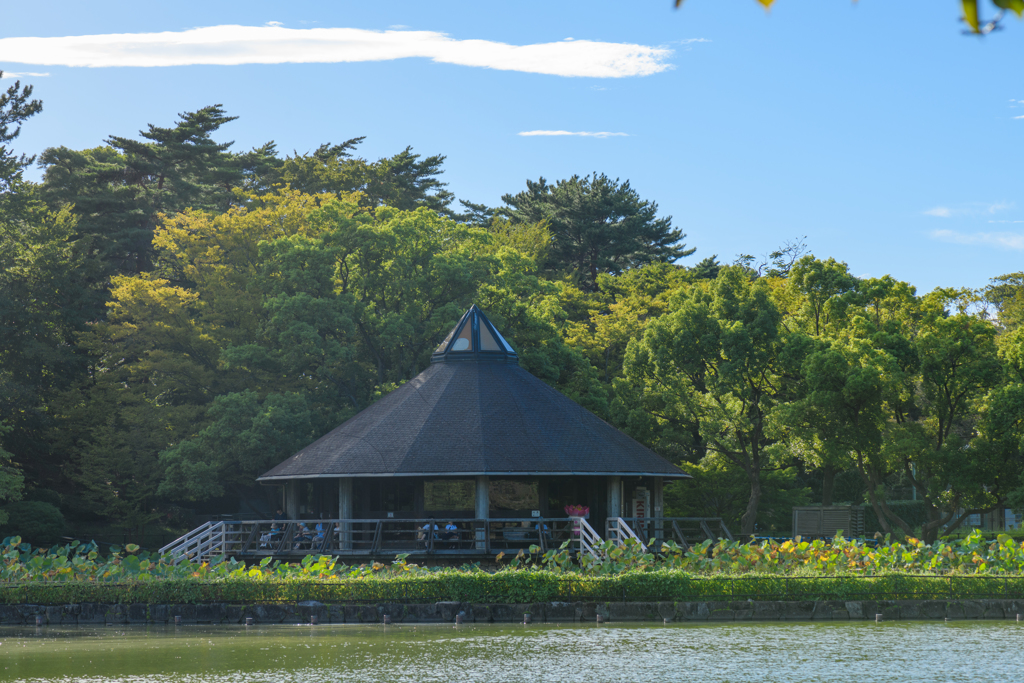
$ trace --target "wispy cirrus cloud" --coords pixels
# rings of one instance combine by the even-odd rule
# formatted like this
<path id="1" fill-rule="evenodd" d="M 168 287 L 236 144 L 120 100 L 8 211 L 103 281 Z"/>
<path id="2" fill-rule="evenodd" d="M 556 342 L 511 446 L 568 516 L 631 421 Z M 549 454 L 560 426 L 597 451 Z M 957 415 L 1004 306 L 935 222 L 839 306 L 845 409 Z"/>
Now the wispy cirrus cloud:
<path id="1" fill-rule="evenodd" d="M 942 218 L 950 218 L 960 216 L 979 216 L 996 214 L 1001 211 L 1011 209 L 1015 207 L 1014 202 L 997 202 L 993 203 L 977 202 L 963 204 L 952 207 L 946 206 L 939 206 L 928 209 L 922 212 L 924 215 Z"/>
<path id="2" fill-rule="evenodd" d="M 1024 250 L 1024 234 L 1012 232 L 988 232 L 966 233 L 950 230 L 936 230 L 929 233 L 932 238 L 940 241 L 957 244 L 991 246 L 1003 249 Z"/>
<path id="3" fill-rule="evenodd" d="M 428 31 L 392 30 L 379 31 L 349 28 L 288 29 L 274 22 L 264 26 L 219 25 L 174 32 L 93 35 L 56 37 L 13 37 L 0 39 L 0 63 L 32 64 L 77 67 L 164 67 L 194 65 L 227 65 L 297 63 L 345 63 L 420 58 L 448 64 L 569 77 L 621 78 L 652 75 L 673 68 L 667 61 L 674 51 L 664 47 L 583 40 L 517 45 L 478 39 L 455 39 L 443 33 Z"/>
<path id="4" fill-rule="evenodd" d="M 516 134 L 519 136 L 529 137 L 540 136 L 572 136 L 602 138 L 615 137 L 628 137 L 630 134 L 623 132 L 603 132 L 552 130 L 535 130 L 531 131 L 523 131 Z"/>
<path id="5" fill-rule="evenodd" d="M 1010 107 L 1015 109 L 1024 108 L 1024 100 L 1018 99 L 1009 99 Z M 1011 117 L 1015 120 L 1024 120 L 1024 115 L 1020 115 Z"/>
<path id="6" fill-rule="evenodd" d="M 8 72 L 4 71 L 0 77 L 0 79 L 12 79 L 36 77 L 47 77 L 51 74 L 40 72 Z"/>

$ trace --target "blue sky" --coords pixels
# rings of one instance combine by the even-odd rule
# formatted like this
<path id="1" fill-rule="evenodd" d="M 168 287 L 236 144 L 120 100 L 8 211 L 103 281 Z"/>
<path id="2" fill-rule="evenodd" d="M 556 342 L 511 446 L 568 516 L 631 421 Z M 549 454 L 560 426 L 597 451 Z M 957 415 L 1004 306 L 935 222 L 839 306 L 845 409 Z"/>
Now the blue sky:
<path id="1" fill-rule="evenodd" d="M 925 292 L 937 286 L 980 287 L 996 275 L 1024 269 L 1024 77 L 1024 22 L 1008 18 L 1004 30 L 982 39 L 961 34 L 957 1 L 779 0 L 768 15 L 752 0 L 689 0 L 676 12 L 670 0 L 530 2 L 215 2 L 97 2 L 9 3 L 0 26 L 0 68 L 34 84 L 45 111 L 26 125 L 16 145 L 19 152 L 36 153 L 49 146 L 93 147 L 109 135 L 130 135 L 149 124 L 172 125 L 178 113 L 220 102 L 237 120 L 221 130 L 239 151 L 274 139 L 282 151 L 310 151 L 322 143 L 366 135 L 361 154 L 373 160 L 411 146 L 420 153 L 447 155 L 445 179 L 459 198 L 493 205 L 541 175 L 551 180 L 597 171 L 629 181 L 642 197 L 655 200 L 698 251 L 684 263 L 714 254 L 729 262 L 740 252 L 759 255 L 803 234 L 815 255 L 846 261 L 857 276 L 892 274 Z M 617 133 L 621 136 L 519 135 L 531 131 Z"/>

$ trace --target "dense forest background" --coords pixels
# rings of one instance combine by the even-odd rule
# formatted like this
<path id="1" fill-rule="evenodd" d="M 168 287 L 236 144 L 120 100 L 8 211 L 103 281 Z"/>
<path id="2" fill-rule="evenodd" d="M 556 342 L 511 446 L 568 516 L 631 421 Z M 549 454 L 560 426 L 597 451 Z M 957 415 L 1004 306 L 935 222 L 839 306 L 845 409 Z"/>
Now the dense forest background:
<path id="1" fill-rule="evenodd" d="M 854 277 L 842 261 L 816 258 L 799 238 L 760 259 L 742 253 L 726 264 L 684 246 L 685 234 L 626 182 L 596 172 L 550 183 L 542 177 L 506 194 L 497 208 L 457 200 L 442 180 L 444 158 L 405 151 L 372 162 L 357 155 L 361 137 L 323 145 L 311 153 L 280 154 L 273 142 L 243 153 L 218 140 L 231 118 L 219 105 L 183 114 L 169 129 L 150 125 L 136 137 L 112 136 L 93 149 L 48 148 L 36 159 L 14 153 L 20 126 L 43 108 L 29 87 L 16 83 L 0 96 L 0 504 L 0 534 L 63 526 L 72 535 L 106 529 L 139 541 L 155 529 L 172 533 L 189 524 L 193 510 L 229 512 L 266 495 L 253 478 L 424 369 L 433 349 L 471 303 L 478 303 L 514 345 L 526 369 L 692 473 L 695 479 L 667 487 L 668 514 L 722 517 L 742 534 L 785 534 L 794 504 L 869 503 L 882 531 L 932 538 L 974 513 L 1024 505 L 1024 273 L 1000 275 L 984 290 L 941 289 L 922 295 L 898 279 Z M 38 184 L 23 177 L 32 163 L 44 171 Z"/>

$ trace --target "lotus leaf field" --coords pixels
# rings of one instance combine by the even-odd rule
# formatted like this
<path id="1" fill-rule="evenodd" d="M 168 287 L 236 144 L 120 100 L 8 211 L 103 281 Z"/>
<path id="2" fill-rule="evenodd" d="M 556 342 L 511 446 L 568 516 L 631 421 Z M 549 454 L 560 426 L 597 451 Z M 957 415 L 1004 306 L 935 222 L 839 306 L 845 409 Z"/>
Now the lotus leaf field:
<path id="1" fill-rule="evenodd" d="M 345 565 L 328 556 L 309 556 L 299 563 L 285 563 L 268 559 L 250 567 L 231 558 L 177 564 L 130 544 L 102 556 L 92 543 L 33 549 L 16 537 L 4 540 L 0 573 L 0 603 L 58 604 L 76 602 L 196 603 L 217 601 L 243 603 L 313 600 L 328 602 L 364 602 L 453 600 L 487 602 L 532 602 L 554 600 L 609 600 L 858 599 L 1024 597 L 1024 543 L 1005 536 L 986 542 L 978 532 L 963 539 L 926 544 L 916 539 L 875 544 L 845 539 L 749 543 L 710 540 L 685 550 L 669 542 L 655 555 L 633 541 L 621 547 L 606 543 L 602 560 L 575 558 L 568 548 L 498 557 L 498 571 L 486 571 L 476 564 L 453 568 L 421 567 L 399 555 L 393 562 Z"/>

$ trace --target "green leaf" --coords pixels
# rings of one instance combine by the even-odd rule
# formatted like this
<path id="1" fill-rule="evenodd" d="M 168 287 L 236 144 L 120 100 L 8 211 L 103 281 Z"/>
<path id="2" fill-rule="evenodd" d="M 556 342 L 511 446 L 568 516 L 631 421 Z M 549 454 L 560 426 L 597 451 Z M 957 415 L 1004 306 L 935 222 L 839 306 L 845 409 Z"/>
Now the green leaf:
<path id="1" fill-rule="evenodd" d="M 980 23 L 977 0 L 962 0 L 963 15 L 963 19 L 970 27 L 972 32 L 977 34 L 980 33 Z"/>
<path id="2" fill-rule="evenodd" d="M 1001 9 L 1013 11 L 1018 17 L 1024 16 L 1024 0 L 993 0 L 994 4 Z"/>

